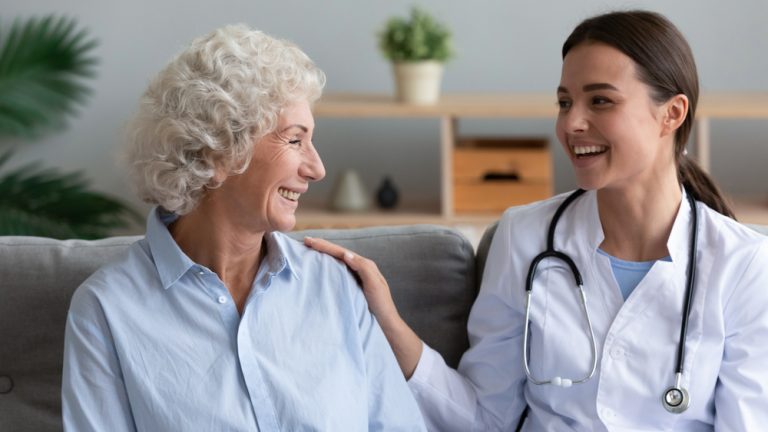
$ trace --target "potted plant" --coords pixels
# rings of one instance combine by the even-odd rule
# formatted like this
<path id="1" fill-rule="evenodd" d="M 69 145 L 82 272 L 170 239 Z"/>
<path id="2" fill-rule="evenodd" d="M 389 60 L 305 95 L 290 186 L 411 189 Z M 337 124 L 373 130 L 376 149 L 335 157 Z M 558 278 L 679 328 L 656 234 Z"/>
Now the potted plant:
<path id="1" fill-rule="evenodd" d="M 412 7 L 409 18 L 394 17 L 388 20 L 384 28 L 379 34 L 379 46 L 384 56 L 393 62 L 397 99 L 402 102 L 417 104 L 433 104 L 439 99 L 440 85 L 444 63 L 453 56 L 451 33 L 447 27 L 433 18 L 419 7 Z"/>

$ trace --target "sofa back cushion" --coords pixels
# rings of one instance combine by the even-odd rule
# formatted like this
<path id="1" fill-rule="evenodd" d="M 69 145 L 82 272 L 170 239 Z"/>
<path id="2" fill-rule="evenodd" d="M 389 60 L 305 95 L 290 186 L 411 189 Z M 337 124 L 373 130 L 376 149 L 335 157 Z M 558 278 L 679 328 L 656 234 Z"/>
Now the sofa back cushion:
<path id="1" fill-rule="evenodd" d="M 75 289 L 96 269 L 113 258 L 140 237 L 117 237 L 95 241 L 71 240 L 63 241 L 31 237 L 0 237 L 0 335 L 2 339 L 0 353 L 0 430 L 17 431 L 35 431 L 62 430 L 60 396 L 64 327 L 70 299 Z"/>
<path id="2" fill-rule="evenodd" d="M 60 392 L 65 320 L 71 297 L 75 289 L 96 269 L 114 258 L 140 237 L 116 237 L 94 241 L 72 240 L 63 241 L 30 237 L 0 237 L 0 431 L 58 431 L 62 429 Z M 449 363 L 455 365 L 467 345 L 466 322 L 475 294 L 474 254 L 471 245 L 455 231 L 435 226 L 412 226 L 406 227 L 311 231 L 311 235 L 335 241 L 361 254 L 375 259 L 389 281 L 395 299 L 405 320 L 430 344 L 443 353 Z M 297 232 L 291 236 L 301 239 L 305 233 Z"/>

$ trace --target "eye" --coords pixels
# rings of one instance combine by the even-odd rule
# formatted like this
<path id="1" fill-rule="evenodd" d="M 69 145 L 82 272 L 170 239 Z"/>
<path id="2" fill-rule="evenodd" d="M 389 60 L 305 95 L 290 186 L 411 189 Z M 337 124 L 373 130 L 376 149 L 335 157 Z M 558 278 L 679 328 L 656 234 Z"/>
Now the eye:
<path id="1" fill-rule="evenodd" d="M 610 99 L 600 96 L 596 96 L 592 98 L 592 104 L 599 107 L 602 106 L 606 106 L 612 104 L 612 102 Z"/>
<path id="2" fill-rule="evenodd" d="M 567 99 L 561 98 L 562 99 L 558 99 L 557 104 L 560 110 L 564 111 L 570 108 L 572 103 L 571 101 Z"/>
<path id="3" fill-rule="evenodd" d="M 302 142 L 300 139 L 296 139 L 292 140 L 289 140 L 288 143 L 292 145 L 296 145 L 301 146 Z"/>

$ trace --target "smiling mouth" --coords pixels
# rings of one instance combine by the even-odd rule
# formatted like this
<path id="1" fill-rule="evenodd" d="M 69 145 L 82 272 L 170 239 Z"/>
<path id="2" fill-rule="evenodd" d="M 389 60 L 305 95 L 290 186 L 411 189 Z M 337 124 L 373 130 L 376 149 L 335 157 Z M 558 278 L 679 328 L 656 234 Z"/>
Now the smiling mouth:
<path id="1" fill-rule="evenodd" d="M 608 146 L 595 145 L 590 146 L 573 146 L 572 149 L 574 155 L 578 158 L 589 157 L 599 155 L 604 153 L 608 150 Z"/>
<path id="2" fill-rule="evenodd" d="M 281 187 L 278 190 L 279 195 L 289 200 L 294 202 L 298 201 L 299 198 L 301 194 L 298 192 L 292 191 Z"/>

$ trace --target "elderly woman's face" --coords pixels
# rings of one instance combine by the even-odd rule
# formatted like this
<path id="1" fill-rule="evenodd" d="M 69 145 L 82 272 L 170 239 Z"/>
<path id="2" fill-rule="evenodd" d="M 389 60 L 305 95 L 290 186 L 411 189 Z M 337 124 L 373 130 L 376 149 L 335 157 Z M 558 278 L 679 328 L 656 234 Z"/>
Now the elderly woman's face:
<path id="1" fill-rule="evenodd" d="M 321 180 L 325 175 L 324 166 L 312 143 L 314 120 L 308 102 L 302 101 L 286 106 L 279 117 L 277 130 L 267 135 L 254 144 L 253 156 L 249 166 L 243 174 L 228 177 L 218 190 L 217 201 L 225 200 L 233 218 L 243 218 L 242 222 L 259 231 L 290 231 L 295 225 L 295 212 L 301 195 L 307 191 L 310 182 Z"/>

